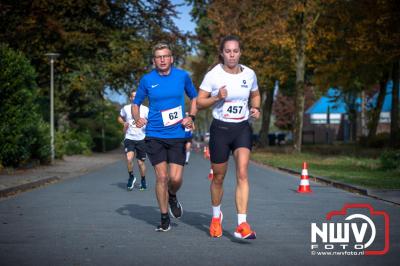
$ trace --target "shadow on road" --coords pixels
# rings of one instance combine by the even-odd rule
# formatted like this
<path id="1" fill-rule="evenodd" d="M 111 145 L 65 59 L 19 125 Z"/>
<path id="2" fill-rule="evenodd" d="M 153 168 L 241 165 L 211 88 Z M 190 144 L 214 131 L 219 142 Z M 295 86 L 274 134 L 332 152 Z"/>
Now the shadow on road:
<path id="1" fill-rule="evenodd" d="M 134 204 L 128 204 L 116 210 L 117 213 L 121 215 L 128 215 L 135 219 L 141 220 L 155 227 L 158 225 L 159 221 L 160 213 L 158 207 L 150 206 L 146 206 Z M 211 215 L 206 214 L 198 212 L 188 211 L 185 209 L 182 217 L 179 221 L 195 228 L 205 233 L 205 237 L 209 237 L 209 226 L 211 219 Z M 233 242 L 241 244 L 250 244 L 250 242 L 241 240 L 234 237 L 232 233 L 223 229 L 223 237 L 226 237 Z M 176 227 L 180 224 L 175 223 L 173 218 L 171 218 L 171 226 Z"/>
<path id="2" fill-rule="evenodd" d="M 124 216 L 128 215 L 133 218 L 141 220 L 155 227 L 158 225 L 158 220 L 154 219 L 159 216 L 159 212 L 158 208 L 151 206 L 145 206 L 134 204 L 128 204 L 116 210 L 117 213 Z M 126 190 L 126 183 L 124 189 Z M 117 185 L 122 184 L 121 182 Z"/>
<path id="3" fill-rule="evenodd" d="M 109 185 L 115 186 L 123 190 L 127 191 L 127 183 L 124 183 L 120 182 L 118 183 L 114 183 Z M 140 187 L 140 186 L 139 182 L 136 181 L 135 185 L 134 183 L 134 188 L 139 189 Z"/>

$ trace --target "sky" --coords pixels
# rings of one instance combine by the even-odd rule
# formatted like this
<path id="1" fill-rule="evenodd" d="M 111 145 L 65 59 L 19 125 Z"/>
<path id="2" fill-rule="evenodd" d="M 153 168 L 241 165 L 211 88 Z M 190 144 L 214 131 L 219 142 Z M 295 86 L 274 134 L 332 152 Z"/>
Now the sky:
<path id="1" fill-rule="evenodd" d="M 185 3 L 184 5 L 180 7 L 177 9 L 180 14 L 179 15 L 180 18 L 178 19 L 174 19 L 175 22 L 179 29 L 184 32 L 189 31 L 192 33 L 196 33 L 194 32 L 195 26 L 196 26 L 194 22 L 191 21 L 190 10 L 191 12 L 191 6 L 187 6 Z M 174 4 L 180 4 L 185 2 L 181 0 L 180 0 L 172 0 L 171 2 Z"/>
<path id="2" fill-rule="evenodd" d="M 175 23 L 182 32 L 186 32 L 188 31 L 194 34 L 195 33 L 194 28 L 195 30 L 195 23 L 191 21 L 190 10 L 191 12 L 191 6 L 187 6 L 185 3 L 184 5 L 177 8 L 177 10 L 180 14 L 178 19 L 174 19 Z M 105 93 L 106 97 L 112 100 L 121 104 L 126 104 L 127 102 L 127 96 L 123 94 L 120 94 L 116 92 L 114 92 L 108 89 L 107 88 Z M 172 0 L 171 2 L 174 4 L 180 4 L 185 2 L 182 0 Z"/>

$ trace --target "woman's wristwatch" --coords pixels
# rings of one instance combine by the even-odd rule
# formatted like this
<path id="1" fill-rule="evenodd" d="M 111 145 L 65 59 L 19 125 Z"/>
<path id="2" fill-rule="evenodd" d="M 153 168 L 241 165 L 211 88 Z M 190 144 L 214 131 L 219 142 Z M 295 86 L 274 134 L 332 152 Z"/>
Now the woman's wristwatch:
<path id="1" fill-rule="evenodd" d="M 188 115 L 189 118 L 190 116 L 193 122 L 194 122 L 196 117 L 194 116 L 196 115 Z"/>

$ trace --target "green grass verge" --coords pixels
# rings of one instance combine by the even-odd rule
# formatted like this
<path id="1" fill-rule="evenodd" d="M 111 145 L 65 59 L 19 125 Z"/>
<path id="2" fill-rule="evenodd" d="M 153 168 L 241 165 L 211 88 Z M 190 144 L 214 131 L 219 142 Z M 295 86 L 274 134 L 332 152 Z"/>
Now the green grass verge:
<path id="1" fill-rule="evenodd" d="M 376 158 L 369 158 L 353 156 L 339 155 L 331 155 L 306 152 L 304 153 L 279 153 L 271 151 L 256 151 L 252 153 L 252 160 L 257 162 L 275 167 L 282 167 L 301 172 L 303 161 L 307 162 L 309 175 L 324 177 L 334 180 L 350 184 L 362 186 L 368 188 L 393 189 L 400 189 L 400 170 L 385 171 L 381 169 L 380 161 Z"/>

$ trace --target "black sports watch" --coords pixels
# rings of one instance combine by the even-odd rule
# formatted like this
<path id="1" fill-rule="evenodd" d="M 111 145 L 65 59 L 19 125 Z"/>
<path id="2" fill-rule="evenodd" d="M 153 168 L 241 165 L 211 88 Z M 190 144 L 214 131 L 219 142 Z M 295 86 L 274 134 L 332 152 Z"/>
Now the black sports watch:
<path id="1" fill-rule="evenodd" d="M 193 122 L 194 122 L 196 117 L 194 116 L 196 115 L 188 115 L 189 118 L 190 116 Z"/>

